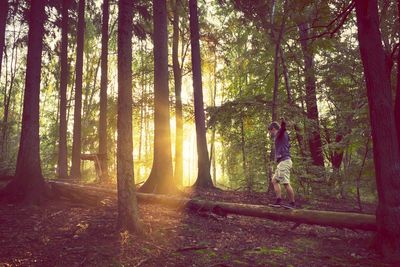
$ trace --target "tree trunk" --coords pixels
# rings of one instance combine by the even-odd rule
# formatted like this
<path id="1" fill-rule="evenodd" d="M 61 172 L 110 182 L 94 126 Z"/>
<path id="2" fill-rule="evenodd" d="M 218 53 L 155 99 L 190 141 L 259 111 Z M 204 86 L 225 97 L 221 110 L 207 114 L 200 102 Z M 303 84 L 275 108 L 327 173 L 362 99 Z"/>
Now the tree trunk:
<path id="1" fill-rule="evenodd" d="M 68 13 L 70 0 L 63 0 L 62 5 L 62 22 L 61 29 L 62 33 L 60 57 L 61 70 L 60 77 L 60 111 L 59 138 L 58 163 L 58 178 L 64 179 L 68 177 L 67 142 L 67 90 L 69 74 L 68 59 L 68 20 L 69 22 Z"/>
<path id="2" fill-rule="evenodd" d="M 373 150 L 376 180 L 379 202 L 376 214 L 377 220 L 377 228 L 376 245 L 378 249 L 384 256 L 400 260 L 400 196 L 397 189 L 400 188 L 400 159 L 396 133 L 396 126 L 392 103 L 391 85 L 387 75 L 387 67 L 385 63 L 385 57 L 379 27 L 377 0 L 356 0 L 356 10 L 359 44 L 362 62 L 363 62 L 369 107 L 373 146 Z"/>
<path id="3" fill-rule="evenodd" d="M 400 53 L 399 53 L 397 61 L 398 70 L 397 71 L 397 86 L 395 104 L 395 108 L 394 106 L 395 111 L 394 112 L 396 125 L 397 135 L 397 139 L 399 146 L 398 148 L 400 152 Z"/>
<path id="4" fill-rule="evenodd" d="M 400 52 L 398 52 L 397 61 L 397 84 L 396 93 L 395 106 L 395 110 L 394 115 L 395 113 L 395 118 L 397 134 L 397 138 L 399 149 L 399 154 L 400 152 Z M 398 5 L 398 19 L 400 19 L 400 0 L 397 1 Z"/>
<path id="5" fill-rule="evenodd" d="M 7 89 L 7 82 L 5 83 L 4 92 L 4 112 L 2 124 L 1 135 L 1 140 L 2 146 L 1 151 L 1 155 L 4 156 L 7 154 L 7 146 L 8 126 L 9 118 L 10 106 L 11 98 L 14 86 L 15 77 L 16 73 L 16 69 L 14 65 L 14 70 L 11 70 L 11 79 L 10 84 L 8 90 Z M 16 66 L 17 62 L 17 51 L 19 49 L 15 46 L 13 48 L 11 60 L 11 65 L 14 61 Z M 14 49 L 16 50 L 15 57 L 14 59 Z M 7 75 L 6 78 L 7 80 Z"/>
<path id="6" fill-rule="evenodd" d="M 33 204 L 39 203 L 43 199 L 45 191 L 45 185 L 41 170 L 40 157 L 39 118 L 39 104 L 41 71 L 41 64 L 45 14 L 45 1 L 39 0 L 30 0 L 29 23 L 28 44 L 27 61 L 23 110 L 21 135 L 15 174 L 15 178 L 4 188 L 2 193 L 9 194 L 13 199 L 20 200 L 26 203 Z"/>
<path id="7" fill-rule="evenodd" d="M 249 175 L 247 167 L 246 150 L 245 130 L 244 127 L 244 116 L 242 112 L 241 111 L 240 118 L 240 134 L 241 140 L 240 144 L 242 157 L 242 163 L 243 175 L 246 182 L 246 188 L 248 192 L 251 192 L 253 188 L 253 180 L 251 176 L 252 175 Z"/>
<path id="8" fill-rule="evenodd" d="M 169 102 L 168 73 L 168 44 L 167 21 L 167 15 L 166 0 L 153 0 L 153 13 L 154 31 L 153 35 L 154 41 L 154 99 L 155 103 L 154 122 L 154 156 L 152 169 L 149 177 L 140 189 L 141 192 L 168 193 L 172 192 L 176 190 L 173 180 L 171 142 L 170 125 Z"/>
<path id="9" fill-rule="evenodd" d="M 280 49 L 279 53 L 281 61 L 284 78 L 287 95 L 288 103 L 291 104 L 293 103 L 292 95 L 291 90 L 290 83 L 287 66 L 286 65 L 286 61 L 284 56 L 284 52 L 281 46 Z"/>
<path id="10" fill-rule="evenodd" d="M 175 0 L 174 2 L 173 31 L 173 41 L 172 54 L 173 64 L 174 82 L 176 103 L 175 104 L 176 130 L 175 153 L 175 161 L 174 180 L 177 185 L 181 185 L 183 177 L 183 120 L 182 99 L 181 95 L 182 87 L 182 69 L 180 65 L 178 57 L 179 37 L 179 1 Z"/>
<path id="11" fill-rule="evenodd" d="M 331 161 L 333 169 L 338 171 L 342 162 L 343 156 L 343 151 L 339 151 L 335 150 L 331 152 Z M 335 139 L 335 143 L 337 144 L 343 140 L 343 135 L 339 133 L 337 133 Z"/>
<path id="12" fill-rule="evenodd" d="M 328 157 L 330 162 L 331 162 L 333 170 L 335 175 L 338 175 L 340 166 L 342 162 L 343 158 L 343 151 L 338 151 L 335 147 L 333 148 L 329 148 L 328 151 Z M 325 135 L 326 142 L 330 145 L 334 144 L 335 146 L 343 140 L 343 136 L 341 133 L 337 132 L 336 135 L 334 142 L 331 137 L 331 132 L 332 130 L 328 128 L 327 121 L 321 121 L 321 125 L 324 131 Z M 337 129 L 337 131 L 340 131 L 340 129 Z"/>
<path id="13" fill-rule="evenodd" d="M 133 152 L 132 121 L 132 39 L 133 7 L 130 0 L 120 0 L 118 4 L 119 5 L 118 22 L 118 108 L 117 129 L 118 133 L 117 148 L 117 175 L 118 197 L 118 227 L 122 230 L 128 230 L 134 232 L 140 232 L 135 186 L 133 166 Z"/>
<path id="14" fill-rule="evenodd" d="M 288 103 L 293 107 L 296 107 L 292 97 L 292 92 L 290 84 L 290 80 L 287 67 L 283 49 L 281 47 L 280 52 L 280 56 L 285 83 L 287 98 Z M 305 156 L 303 139 L 303 135 L 301 134 L 301 130 L 298 124 L 294 123 L 293 127 L 295 130 L 297 143 L 298 143 L 300 155 L 304 158 Z"/>
<path id="15" fill-rule="evenodd" d="M 248 204 L 211 201 L 196 199 L 180 198 L 154 194 L 148 194 L 138 193 L 137 198 L 140 203 L 153 203 L 162 205 L 177 210 L 182 210 L 186 209 L 205 212 L 206 211 L 224 216 L 228 214 L 233 214 L 254 217 L 279 221 L 288 221 L 295 222 L 297 226 L 301 224 L 317 225 L 358 230 L 371 231 L 376 231 L 376 223 L 374 215 L 346 212 L 339 212 L 316 210 L 307 210 L 303 209 L 293 210 L 289 210 L 274 208 L 268 206 Z M 81 202 L 85 202 L 89 199 L 91 203 L 97 203 L 106 197 L 112 196 L 116 194 L 115 190 L 107 188 L 92 187 L 58 182 L 53 181 L 49 183 L 54 191 L 59 195 Z"/>
<path id="16" fill-rule="evenodd" d="M 216 157 L 215 140 L 216 130 L 214 126 L 212 129 L 211 137 L 210 156 L 211 160 L 210 161 L 212 169 L 212 175 L 213 183 L 216 187 L 217 185 L 216 161 Z M 214 88 L 212 96 L 212 106 L 214 107 L 216 106 L 217 86 L 217 52 L 216 45 L 215 43 L 214 52 L 214 59 L 215 57 L 213 69 L 214 79 Z"/>
<path id="17" fill-rule="evenodd" d="M 73 137 L 72 155 L 71 176 L 73 178 L 80 178 L 81 176 L 80 164 L 81 146 L 81 123 L 82 101 L 82 86 L 83 64 L 84 37 L 85 25 L 85 20 L 84 16 L 85 12 L 85 0 L 79 0 L 78 16 L 77 35 L 77 46 L 76 65 L 75 94 L 74 114 Z"/>
<path id="18" fill-rule="evenodd" d="M 277 118 L 277 111 L 276 109 L 277 105 L 277 101 L 279 82 L 279 52 L 281 49 L 281 41 L 283 36 L 285 23 L 285 19 L 282 19 L 279 32 L 277 37 L 275 37 L 274 29 L 271 29 L 271 39 L 275 40 L 274 61 L 274 78 L 273 97 L 272 101 L 271 120 L 276 122 Z M 268 182 L 267 193 L 272 189 L 272 164 L 268 168 Z M 270 163 L 274 162 L 275 158 L 275 145 L 272 141 L 271 148 L 269 157 Z M 276 3 L 274 0 L 272 6 L 271 18 L 272 24 L 274 19 L 274 12 Z"/>
<path id="19" fill-rule="evenodd" d="M 314 165 L 319 166 L 324 166 L 324 162 L 321 139 L 320 132 L 316 93 L 316 80 L 315 75 L 313 53 L 309 47 L 308 40 L 308 27 L 306 23 L 303 23 L 298 25 L 300 37 L 300 41 L 303 53 L 304 61 L 305 80 L 306 86 L 306 103 L 307 115 L 308 119 L 312 121 L 311 130 L 311 134 L 309 138 L 309 143 L 312 160 Z"/>
<path id="20" fill-rule="evenodd" d="M 272 121 L 276 121 L 277 119 L 277 114 L 276 116 L 277 111 L 276 108 L 279 83 L 279 52 L 281 49 L 281 41 L 283 36 L 285 23 L 285 15 L 281 23 L 279 32 L 277 37 L 276 38 L 275 42 L 274 61 L 274 84 L 273 91 L 272 112 Z M 271 35 L 272 39 L 275 39 L 275 35 L 273 31 L 271 31 Z M 275 7 L 275 2 L 274 0 L 273 11 Z"/>
<path id="21" fill-rule="evenodd" d="M 189 0 L 190 26 L 191 45 L 192 67 L 193 78 L 194 100 L 196 135 L 197 146 L 198 164 L 198 172 L 196 181 L 194 185 L 196 187 L 213 187 L 210 171 L 210 163 L 206 137 L 205 116 L 203 98 L 202 83 L 201 62 L 199 38 L 199 27 L 197 7 L 197 0 Z"/>
<path id="22" fill-rule="evenodd" d="M 141 170 L 143 166 L 142 158 L 143 144 L 143 134 L 145 118 L 144 119 L 145 111 L 145 98 L 146 92 L 145 77 L 144 56 L 143 41 L 141 41 L 140 44 L 139 55 L 140 53 L 140 67 L 142 70 L 140 74 L 140 89 L 141 93 L 140 110 L 140 117 L 139 134 L 138 155 L 139 166 L 136 167 L 136 179 L 137 181 L 141 181 Z"/>
<path id="23" fill-rule="evenodd" d="M 102 38 L 101 66 L 100 105 L 99 132 L 99 150 L 102 173 L 101 181 L 108 181 L 108 170 L 107 147 L 107 97 L 108 75 L 108 39 L 109 5 L 109 0 L 103 0 L 103 5 Z"/>
<path id="24" fill-rule="evenodd" d="M 3 51 L 5 47 L 5 31 L 7 22 L 9 3 L 8 5 L 8 0 L 4 0 L 0 2 L 0 76 L 1 78 L 2 63 Z"/>

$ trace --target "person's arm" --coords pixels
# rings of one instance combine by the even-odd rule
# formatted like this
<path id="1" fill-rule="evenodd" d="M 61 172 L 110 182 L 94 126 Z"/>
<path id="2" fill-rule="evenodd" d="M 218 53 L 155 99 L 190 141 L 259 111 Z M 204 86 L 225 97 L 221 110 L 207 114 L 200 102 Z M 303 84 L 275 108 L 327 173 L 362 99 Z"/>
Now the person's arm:
<path id="1" fill-rule="evenodd" d="M 281 118 L 281 123 L 280 128 L 278 134 L 278 138 L 282 137 L 286 130 L 286 122 L 284 118 Z"/>

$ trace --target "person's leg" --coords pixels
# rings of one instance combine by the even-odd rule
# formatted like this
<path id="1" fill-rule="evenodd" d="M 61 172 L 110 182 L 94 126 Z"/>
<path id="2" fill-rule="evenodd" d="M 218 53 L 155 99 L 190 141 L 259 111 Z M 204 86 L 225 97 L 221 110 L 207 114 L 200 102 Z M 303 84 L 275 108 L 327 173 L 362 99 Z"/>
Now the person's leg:
<path id="1" fill-rule="evenodd" d="M 272 182 L 276 196 L 276 204 L 279 204 L 281 200 L 281 195 L 280 178 L 280 164 L 278 164 L 274 174 L 272 178 Z"/>
<path id="2" fill-rule="evenodd" d="M 288 197 L 291 203 L 294 203 L 295 201 L 294 193 L 293 189 L 290 184 L 291 183 L 286 183 L 288 184 L 284 184 L 284 186 L 286 190 Z"/>
<path id="3" fill-rule="evenodd" d="M 282 161 L 280 164 L 280 170 L 281 178 L 280 180 L 281 182 L 284 186 L 286 190 L 287 194 L 288 197 L 291 204 L 294 204 L 295 200 L 294 196 L 294 192 L 290 184 L 290 172 L 292 167 L 292 163 L 291 159 L 287 159 L 289 160 Z"/>
<path id="4" fill-rule="evenodd" d="M 277 199 L 281 199 L 281 188 L 279 182 L 275 179 L 273 177 L 272 182 L 276 196 Z"/>

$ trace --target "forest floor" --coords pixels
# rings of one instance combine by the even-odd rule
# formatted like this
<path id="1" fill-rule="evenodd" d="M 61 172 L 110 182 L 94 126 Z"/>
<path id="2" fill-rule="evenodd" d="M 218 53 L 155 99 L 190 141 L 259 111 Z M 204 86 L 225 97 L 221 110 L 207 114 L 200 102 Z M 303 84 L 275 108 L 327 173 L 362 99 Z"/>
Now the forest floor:
<path id="1" fill-rule="evenodd" d="M 374 233 L 305 225 L 292 229 L 293 223 L 287 222 L 278 222 L 250 217 L 231 215 L 224 217 L 203 213 L 173 210 L 154 204 L 140 204 L 139 208 L 141 220 L 146 234 L 140 237 L 125 232 L 121 233 L 115 230 L 117 208 L 115 199 L 107 199 L 95 207 L 71 202 L 67 200 L 58 200 L 50 201 L 41 206 L 26 207 L 12 204 L 0 203 L 0 266 L 396 266 L 382 260 L 380 256 L 368 249 Z M 192 197 L 233 202 L 260 204 L 271 204 L 272 198 L 263 193 L 248 194 L 243 192 L 223 191 L 204 191 L 191 193 Z M 307 201 L 301 200 L 303 208 L 327 210 L 356 211 L 355 202 L 332 199 Z M 372 205 L 365 205 L 366 212 L 373 213 L 375 207 Z"/>

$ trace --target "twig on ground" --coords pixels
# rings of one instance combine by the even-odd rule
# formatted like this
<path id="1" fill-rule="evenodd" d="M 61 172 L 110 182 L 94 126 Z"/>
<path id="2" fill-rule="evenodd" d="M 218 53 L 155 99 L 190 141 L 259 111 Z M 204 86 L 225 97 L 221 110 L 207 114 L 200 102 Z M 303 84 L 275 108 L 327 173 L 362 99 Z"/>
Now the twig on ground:
<path id="1" fill-rule="evenodd" d="M 150 242 L 145 241 L 141 241 L 144 242 L 146 244 L 147 244 L 156 248 L 160 250 L 168 252 L 168 250 L 162 247 L 156 245 Z"/>
<path id="2" fill-rule="evenodd" d="M 148 261 L 151 257 L 150 257 L 143 259 L 140 261 L 135 265 L 134 266 L 134 267 L 138 267 L 142 265 Z"/>
<path id="3" fill-rule="evenodd" d="M 198 250 L 207 249 L 210 247 L 204 246 L 197 246 L 193 247 L 185 247 L 177 249 L 175 252 L 181 252 L 185 251 Z"/>

